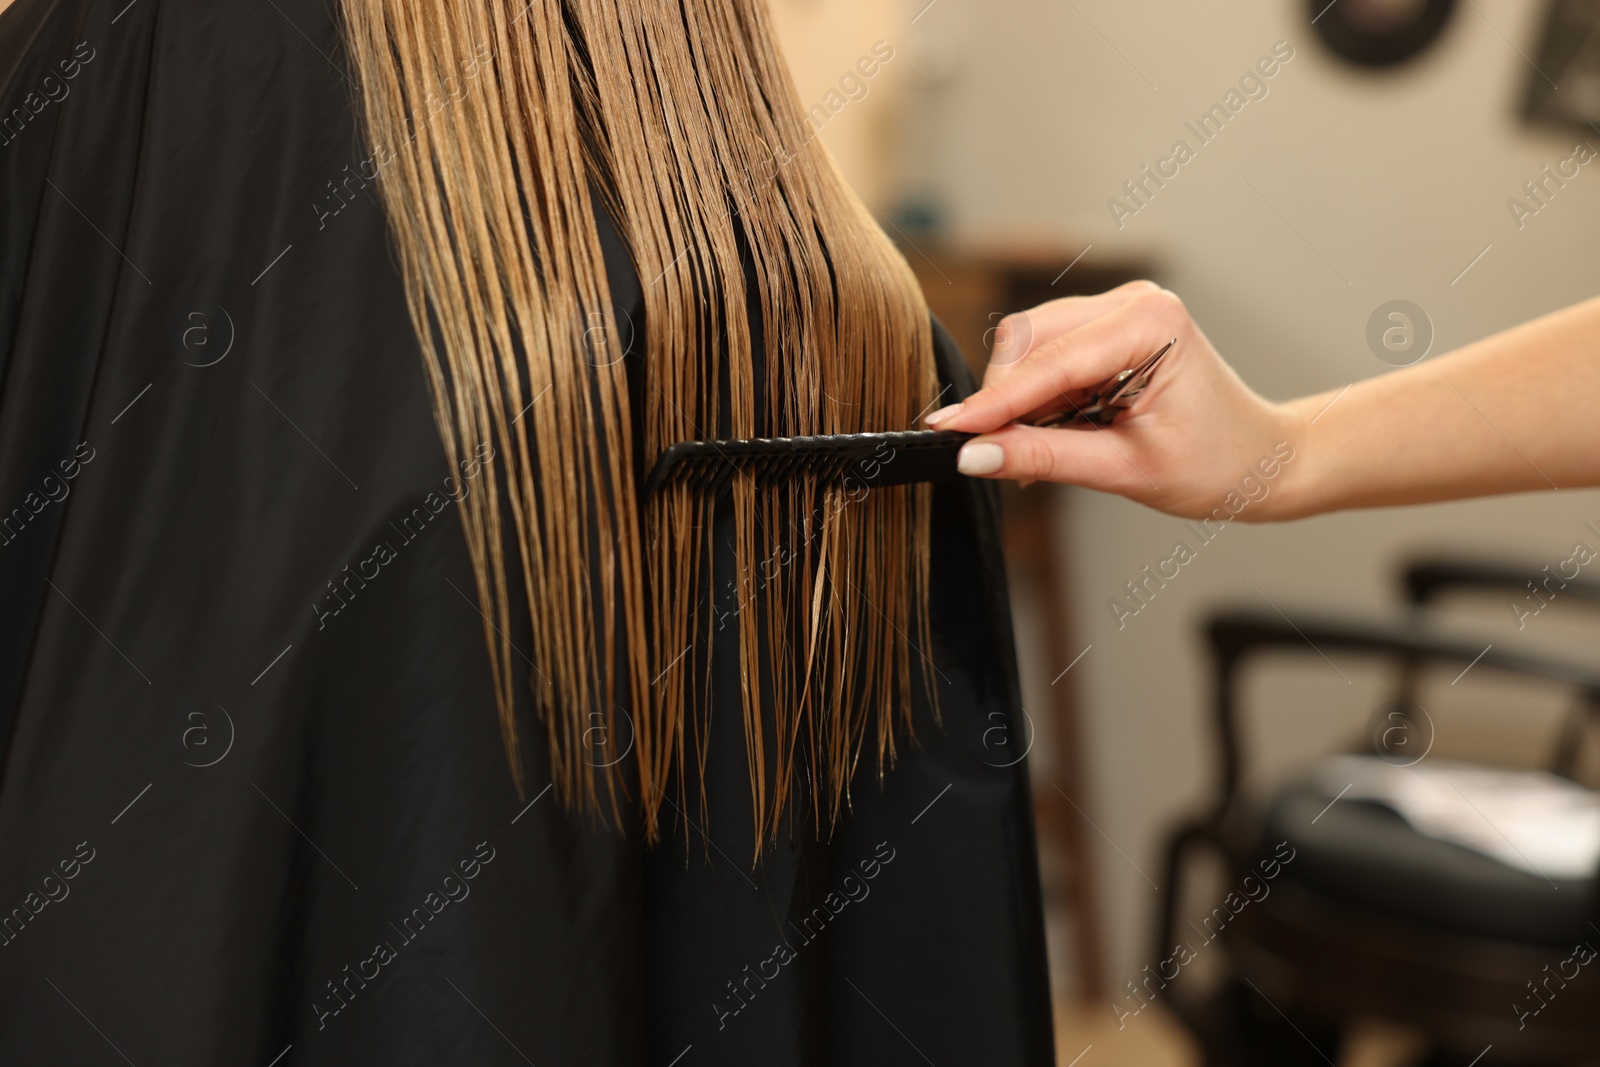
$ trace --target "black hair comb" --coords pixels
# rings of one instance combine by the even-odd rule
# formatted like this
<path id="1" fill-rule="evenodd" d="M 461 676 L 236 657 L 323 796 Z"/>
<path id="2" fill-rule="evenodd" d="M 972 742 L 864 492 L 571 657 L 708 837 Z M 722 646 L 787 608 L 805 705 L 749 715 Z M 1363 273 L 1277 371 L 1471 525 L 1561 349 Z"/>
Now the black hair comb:
<path id="1" fill-rule="evenodd" d="M 804 474 L 851 490 L 953 479 L 958 475 L 957 456 L 962 445 L 976 435 L 952 431 L 927 430 L 779 438 L 678 442 L 663 452 L 642 487 L 646 499 L 670 484 L 687 484 L 701 492 L 719 493 L 735 472 L 751 475 L 759 482 L 785 481 Z M 1158 367 L 1176 343 L 1175 338 L 1144 361 L 1086 390 L 1082 401 L 1071 401 L 1071 409 L 1036 421 L 1033 425 L 1057 427 L 1109 425 L 1143 393 Z"/>
<path id="2" fill-rule="evenodd" d="M 704 491 L 718 492 L 735 471 L 751 475 L 759 482 L 783 481 L 802 474 L 816 477 L 821 483 L 866 488 L 945 480 L 955 477 L 958 450 L 973 434 L 931 430 L 758 439 L 679 442 L 664 451 L 645 482 L 644 493 L 647 498 L 669 484 L 687 484 Z"/>

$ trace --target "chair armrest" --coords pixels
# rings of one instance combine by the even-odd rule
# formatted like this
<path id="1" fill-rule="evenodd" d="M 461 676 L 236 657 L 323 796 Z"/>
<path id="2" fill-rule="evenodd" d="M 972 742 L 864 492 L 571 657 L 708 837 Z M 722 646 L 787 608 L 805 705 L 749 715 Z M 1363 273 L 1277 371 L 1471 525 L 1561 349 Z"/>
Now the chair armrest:
<path id="1" fill-rule="evenodd" d="M 1600 580 L 1580 576 L 1568 578 L 1558 572 L 1562 561 L 1541 568 L 1503 562 L 1437 557 L 1415 559 L 1403 569 L 1400 581 L 1407 602 L 1419 607 L 1432 605 L 1442 594 L 1455 591 L 1505 591 L 1519 598 L 1534 595 L 1530 589 L 1530 583 L 1548 594 L 1600 608 Z"/>
<path id="2" fill-rule="evenodd" d="M 1459 636 L 1432 633 L 1413 624 L 1347 619 L 1309 613 L 1271 613 L 1250 609 L 1216 611 L 1204 626 L 1215 668 L 1213 722 L 1221 762 L 1217 802 L 1209 822 L 1219 826 L 1234 809 L 1246 773 L 1237 720 L 1237 675 L 1244 662 L 1257 653 L 1272 651 L 1322 655 L 1339 650 L 1419 666 L 1430 663 L 1470 665 L 1542 679 L 1570 687 L 1592 702 L 1600 702 L 1600 664 L 1589 664 L 1462 640 Z"/>

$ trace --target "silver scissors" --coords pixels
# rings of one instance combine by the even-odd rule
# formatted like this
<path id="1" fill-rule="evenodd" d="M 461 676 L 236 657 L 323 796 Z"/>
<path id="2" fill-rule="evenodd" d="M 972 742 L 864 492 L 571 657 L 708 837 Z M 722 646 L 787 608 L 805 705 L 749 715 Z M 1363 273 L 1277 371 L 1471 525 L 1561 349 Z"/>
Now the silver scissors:
<path id="1" fill-rule="evenodd" d="M 1135 402 L 1148 385 L 1160 364 L 1178 342 L 1174 338 L 1139 364 L 1089 388 L 1083 402 L 1072 402 L 1073 408 L 1043 418 L 1032 424 L 1039 427 L 1052 427 L 1085 424 L 1096 426 L 1109 425 Z"/>

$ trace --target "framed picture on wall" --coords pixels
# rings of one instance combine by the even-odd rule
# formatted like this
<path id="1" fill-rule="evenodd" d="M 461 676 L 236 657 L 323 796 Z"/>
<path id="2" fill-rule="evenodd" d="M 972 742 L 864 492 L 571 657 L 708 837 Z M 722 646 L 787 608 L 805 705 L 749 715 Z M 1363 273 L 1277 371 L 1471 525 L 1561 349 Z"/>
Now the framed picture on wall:
<path id="1" fill-rule="evenodd" d="M 1534 70 L 1530 71 L 1523 110 L 1527 120 L 1575 127 L 1600 137 L 1600 0 L 1549 0 L 1539 47 L 1533 57 Z"/>

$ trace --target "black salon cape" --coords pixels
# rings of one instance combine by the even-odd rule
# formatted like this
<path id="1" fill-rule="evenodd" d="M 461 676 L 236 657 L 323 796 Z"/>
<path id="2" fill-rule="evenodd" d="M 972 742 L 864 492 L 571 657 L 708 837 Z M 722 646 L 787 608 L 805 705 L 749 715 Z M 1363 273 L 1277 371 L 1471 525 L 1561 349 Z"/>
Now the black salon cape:
<path id="1" fill-rule="evenodd" d="M 505 765 L 471 570 L 453 494 L 475 491 L 474 473 L 448 470 L 382 212 L 356 175 L 366 170 L 336 27 L 326 0 L 19 0 L 0 17 L 0 742 L 0 1065 L 643 1065 L 1040 1065 L 1052 1062 L 1050 1011 L 1021 712 L 992 498 L 974 485 L 947 483 L 936 494 L 932 647 L 944 720 L 919 714 L 920 748 L 908 748 L 881 786 L 865 758 L 848 817 L 829 840 L 807 827 L 752 866 L 747 777 L 734 686 L 721 683 L 712 720 L 710 847 L 686 847 L 681 822 L 660 848 L 565 812 L 551 792 L 542 732 L 524 716 L 529 790 L 519 799 Z M 643 302 L 619 241 L 607 234 L 618 306 L 638 320 Z M 947 342 L 940 346 L 953 397 L 971 388 Z"/>

